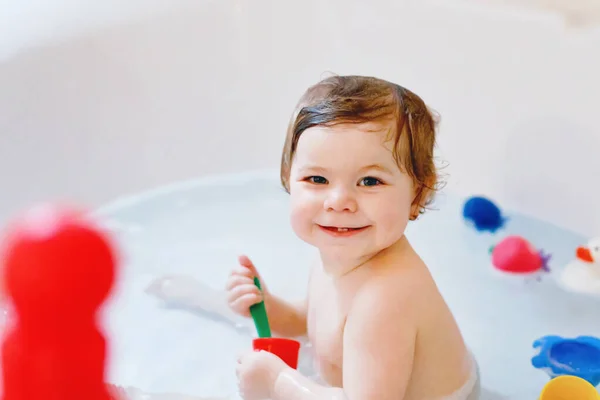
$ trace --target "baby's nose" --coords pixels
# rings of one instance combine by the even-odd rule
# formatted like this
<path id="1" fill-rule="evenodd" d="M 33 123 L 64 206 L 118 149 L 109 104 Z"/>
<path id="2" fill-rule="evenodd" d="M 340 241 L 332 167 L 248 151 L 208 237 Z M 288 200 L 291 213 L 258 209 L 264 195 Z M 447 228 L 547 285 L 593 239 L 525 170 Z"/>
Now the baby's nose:
<path id="1" fill-rule="evenodd" d="M 356 212 L 357 208 L 357 204 L 356 200 L 354 196 L 349 190 L 343 189 L 337 189 L 330 192 L 325 200 L 324 205 L 325 210 L 327 211 L 344 212 L 342 211 L 352 212 Z"/>

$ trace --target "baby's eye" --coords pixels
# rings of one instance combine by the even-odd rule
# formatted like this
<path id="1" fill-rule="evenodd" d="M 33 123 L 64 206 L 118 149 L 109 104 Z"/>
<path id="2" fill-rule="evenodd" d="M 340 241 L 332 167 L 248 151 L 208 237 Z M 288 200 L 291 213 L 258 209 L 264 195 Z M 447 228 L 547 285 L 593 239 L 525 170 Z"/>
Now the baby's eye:
<path id="1" fill-rule="evenodd" d="M 327 179 L 321 176 L 311 176 L 305 179 L 307 180 L 307 181 L 314 184 L 319 184 L 319 185 L 323 184 L 327 184 Z"/>
<path id="2" fill-rule="evenodd" d="M 382 183 L 379 179 L 372 177 L 364 177 L 366 178 L 362 178 L 359 184 L 361 186 L 376 186 L 382 184 Z"/>

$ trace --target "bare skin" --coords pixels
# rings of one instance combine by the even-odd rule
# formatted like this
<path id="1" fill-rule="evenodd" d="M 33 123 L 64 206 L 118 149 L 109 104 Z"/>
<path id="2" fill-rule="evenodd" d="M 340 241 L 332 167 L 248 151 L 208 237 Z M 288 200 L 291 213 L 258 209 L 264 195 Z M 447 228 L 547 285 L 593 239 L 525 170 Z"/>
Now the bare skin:
<path id="1" fill-rule="evenodd" d="M 272 332 L 280 336 L 289 337 L 305 336 L 307 331 L 306 324 L 306 300 L 291 302 L 280 297 L 275 296 L 270 293 L 267 285 L 261 277 L 258 271 L 247 256 L 239 256 L 239 266 L 232 271 L 226 284 L 227 296 L 228 303 L 232 310 L 238 314 L 245 317 L 250 317 L 250 307 L 264 299 Z M 258 277 L 261 281 L 262 293 L 255 286 L 253 281 L 254 277 Z"/>
<path id="2" fill-rule="evenodd" d="M 465 383 L 471 371 L 471 360 L 459 330 L 451 313 L 439 292 L 426 266 L 403 237 L 396 245 L 349 273 L 339 277 L 328 274 L 319 262 L 312 269 L 307 300 L 292 305 L 267 291 L 264 297 L 274 332 L 282 336 L 297 336 L 307 334 L 314 348 L 317 367 L 323 380 L 333 387 L 341 388 L 356 394 L 349 398 L 398 399 L 413 400 L 441 398 L 454 392 Z M 365 394 L 370 397 L 359 397 L 363 389 L 352 387 L 355 382 L 359 386 L 368 377 L 395 382 L 395 392 L 382 392 L 390 389 L 389 384 L 381 384 L 381 392 L 375 393 L 372 388 Z M 248 287 L 249 291 L 243 301 L 229 303 L 243 315 L 247 315 L 247 305 L 254 303 L 262 298 L 260 293 Z M 236 270 L 249 277 L 258 273 L 247 257 L 240 257 L 246 266 Z M 333 398 L 326 395 L 313 398 Z M 397 393 L 405 393 L 400 398 Z"/>
<path id="3" fill-rule="evenodd" d="M 280 335 L 293 336 L 307 333 L 314 347 L 318 370 L 329 386 L 318 385 L 287 366 L 273 354 L 250 352 L 239 359 L 237 369 L 240 392 L 245 400 L 305 400 L 334 399 L 353 400 L 440 399 L 453 394 L 468 382 L 472 372 L 472 360 L 455 320 L 437 288 L 426 266 L 403 235 L 409 219 L 416 211 L 413 201 L 415 194 L 414 182 L 403 172 L 392 155 L 392 144 L 388 139 L 386 126 L 368 123 L 363 125 L 341 125 L 309 128 L 300 136 L 290 175 L 291 224 L 296 236 L 319 249 L 320 258 L 311 275 L 306 301 L 292 304 L 266 291 L 264 297 L 274 331 Z M 227 285 L 229 304 L 233 311 L 247 316 L 249 307 L 263 298 L 251 281 L 258 273 L 247 257 L 241 257 L 240 267 L 233 272 Z"/>
<path id="4" fill-rule="evenodd" d="M 321 375 L 330 385 L 376 397 L 374 392 L 350 387 L 363 376 L 380 377 L 382 390 L 390 388 L 384 383 L 387 379 L 396 381 L 394 394 L 403 393 L 406 400 L 438 398 L 451 393 L 460 388 L 469 377 L 471 361 L 461 335 L 452 315 L 440 294 L 427 268 L 404 237 L 386 252 L 364 264 L 359 269 L 340 278 L 330 276 L 321 268 L 316 268 L 313 277 L 313 283 L 309 289 L 308 332 L 314 347 Z M 378 393 L 378 398 L 392 397 L 391 393 Z"/>
<path id="5" fill-rule="evenodd" d="M 416 191 L 413 181 L 396 162 L 385 126 L 370 123 L 362 125 L 337 125 L 330 127 L 313 127 L 304 131 L 299 141 L 290 174 L 291 225 L 298 237 L 318 249 L 320 256 L 312 269 L 306 298 L 297 302 L 288 301 L 270 292 L 253 263 L 245 256 L 239 257 L 239 265 L 232 271 L 226 284 L 227 310 L 213 303 L 214 311 L 224 314 L 232 312 L 249 318 L 249 308 L 264 299 L 273 333 L 277 336 L 297 337 L 307 335 L 313 345 L 318 370 L 326 385 L 318 384 L 287 366 L 281 359 L 270 353 L 250 351 L 240 357 L 236 369 L 239 393 L 246 400 L 403 400 L 445 399 L 465 387 L 472 377 L 473 361 L 455 321 L 426 266 L 410 245 L 404 233 L 409 220 L 418 210 L 413 201 Z M 174 286 L 174 296 L 200 307 L 207 306 L 216 294 L 204 289 L 178 291 Z M 462 392 L 452 400 L 477 399 L 477 390 L 473 395 Z M 254 286 L 253 277 L 261 279 L 262 293 Z M 152 291 L 160 294 L 163 285 L 158 284 Z"/>

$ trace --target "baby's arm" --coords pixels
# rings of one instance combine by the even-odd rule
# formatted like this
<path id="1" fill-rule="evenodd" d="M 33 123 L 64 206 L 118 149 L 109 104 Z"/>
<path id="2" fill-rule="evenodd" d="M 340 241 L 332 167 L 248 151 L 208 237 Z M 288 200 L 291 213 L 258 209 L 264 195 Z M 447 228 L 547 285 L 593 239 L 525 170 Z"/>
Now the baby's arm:
<path id="1" fill-rule="evenodd" d="M 271 328 L 277 335 L 285 337 L 294 337 L 305 336 L 307 332 L 307 299 L 293 302 L 287 301 L 280 297 L 272 294 L 265 295 L 265 304 Z"/>
<path id="2" fill-rule="evenodd" d="M 417 331 L 416 317 L 407 295 L 398 295 L 398 289 L 384 282 L 377 282 L 357 296 L 346 323 L 344 338 L 344 354 L 343 375 L 344 389 L 350 399 L 372 400 L 404 399 L 412 372 Z"/>
<path id="3" fill-rule="evenodd" d="M 257 269 L 249 258 L 242 255 L 239 259 L 240 266 L 232 271 L 226 287 L 228 291 L 229 304 L 231 308 L 239 314 L 250 317 L 249 309 L 252 305 L 264 300 L 271 330 L 278 335 L 286 337 L 293 337 L 304 336 L 307 331 L 307 297 L 299 301 L 288 301 L 281 297 L 273 294 L 268 288 Z M 255 277 L 259 279 L 263 290 L 262 294 L 255 286 L 253 282 Z"/>
<path id="4" fill-rule="evenodd" d="M 284 337 L 298 337 L 307 335 L 308 294 L 304 299 L 293 302 L 289 302 L 277 296 L 268 294 L 265 303 L 270 323 L 273 327 L 273 331 Z M 307 286 L 309 291 L 314 271 L 318 264 L 314 261 L 311 267 Z"/>
<path id="5" fill-rule="evenodd" d="M 395 400 L 404 398 L 412 372 L 416 333 L 416 326 L 407 300 L 398 302 L 398 293 L 389 293 L 392 288 L 388 288 L 383 284 L 376 284 L 358 294 L 346 322 L 344 338 L 343 388 L 330 388 L 318 385 L 291 368 L 283 369 L 276 381 L 274 387 L 273 400 Z"/>
<path id="6" fill-rule="evenodd" d="M 241 320 L 241 316 L 250 318 L 249 307 L 264 299 L 272 331 L 283 336 L 296 337 L 306 335 L 307 298 L 293 302 L 289 302 L 265 290 L 262 295 L 254 285 L 253 280 L 255 276 L 259 276 L 258 272 L 251 261 L 243 255 L 240 259 L 240 266 L 234 270 L 230 276 L 227 287 L 227 292 L 215 289 L 189 276 L 181 275 L 168 275 L 153 280 L 146 289 L 147 293 L 159 298 L 172 305 L 205 312 L 218 315 L 237 325 L 241 323 L 246 326 L 246 318 Z"/>

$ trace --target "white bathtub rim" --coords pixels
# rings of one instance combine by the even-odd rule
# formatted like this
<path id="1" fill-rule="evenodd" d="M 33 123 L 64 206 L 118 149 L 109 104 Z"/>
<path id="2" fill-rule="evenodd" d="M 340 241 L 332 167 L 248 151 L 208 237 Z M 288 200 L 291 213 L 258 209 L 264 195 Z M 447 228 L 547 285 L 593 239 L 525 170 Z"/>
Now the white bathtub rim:
<path id="1" fill-rule="evenodd" d="M 95 217 L 100 218 L 108 217 L 112 214 L 129 207 L 152 200 L 158 197 L 167 196 L 173 193 L 186 189 L 193 188 L 206 187 L 217 184 L 221 185 L 238 186 L 247 184 L 253 181 L 259 180 L 272 181 L 274 184 L 279 185 L 280 179 L 280 170 L 272 168 L 264 168 L 262 169 L 253 169 L 245 171 L 239 171 L 209 174 L 195 178 L 181 180 L 157 186 L 153 188 L 119 196 L 112 200 L 91 210 L 90 214 Z M 505 208 L 501 208 L 503 214 L 513 218 L 517 216 L 521 216 L 539 221 L 584 239 L 586 236 L 581 233 L 547 220 L 542 220 L 534 216 L 530 215 L 511 209 Z M 466 195 L 449 190 L 447 193 L 439 193 L 441 199 L 446 195 L 455 196 L 461 199 L 464 199 L 475 194 Z M 281 187 L 281 191 L 285 190 Z"/>
<path id="2" fill-rule="evenodd" d="M 196 178 L 181 180 L 166 184 L 157 186 L 150 189 L 119 196 L 108 202 L 95 208 L 90 214 L 99 217 L 103 217 L 122 209 L 151 200 L 157 197 L 167 196 L 171 194 L 185 189 L 210 186 L 217 184 L 221 185 L 225 184 L 234 186 L 247 184 L 258 179 L 261 180 L 271 180 L 275 183 L 279 183 L 279 169 L 255 169 L 247 171 L 210 174 Z"/>

